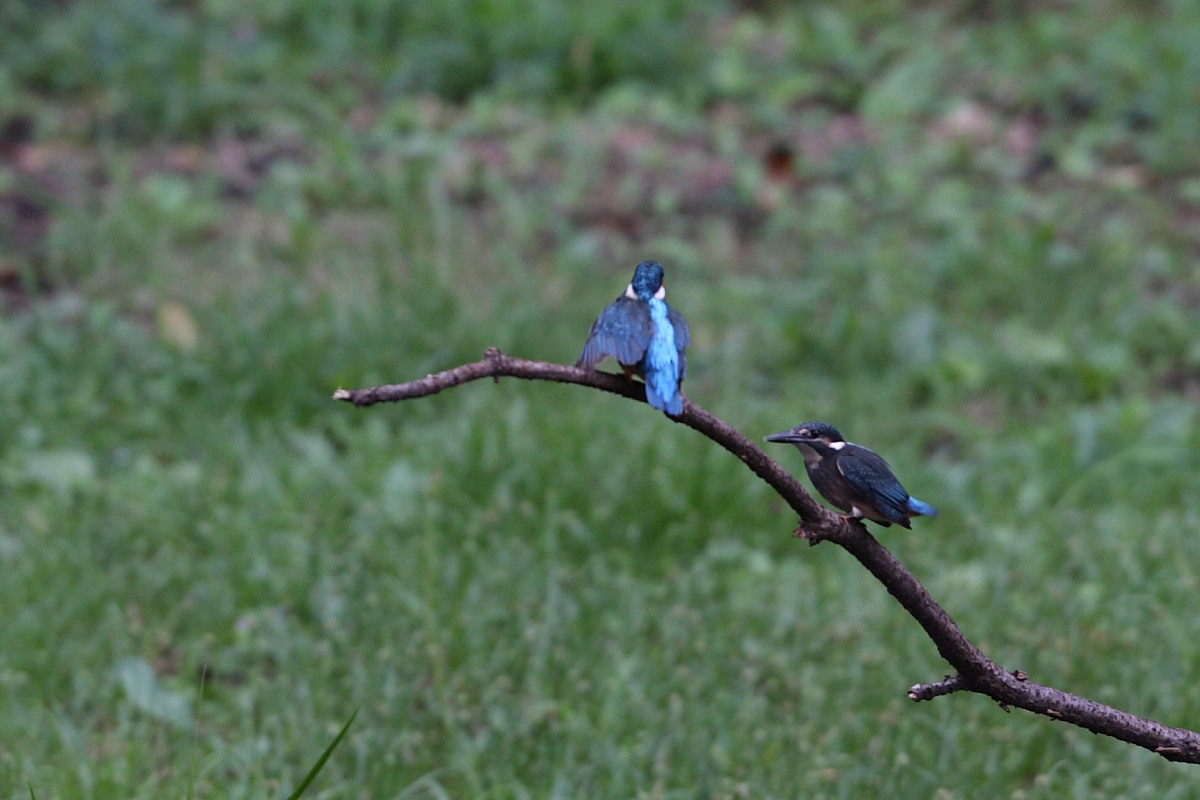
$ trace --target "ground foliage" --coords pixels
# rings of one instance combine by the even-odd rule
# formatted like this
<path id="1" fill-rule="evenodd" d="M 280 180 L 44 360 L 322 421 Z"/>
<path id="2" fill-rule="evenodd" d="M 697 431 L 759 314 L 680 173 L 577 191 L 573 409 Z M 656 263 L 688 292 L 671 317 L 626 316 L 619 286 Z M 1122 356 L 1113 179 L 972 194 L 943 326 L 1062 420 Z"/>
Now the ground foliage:
<path id="1" fill-rule="evenodd" d="M 330 402 L 332 389 L 406 379 L 477 357 L 491 344 L 525 357 L 573 362 L 590 322 L 644 256 L 666 262 L 672 302 L 687 314 L 694 336 L 686 392 L 753 435 L 821 417 L 886 455 L 911 490 L 944 512 L 885 539 L 991 656 L 1041 681 L 1180 726 L 1198 727 L 1196 619 L 1200 362 L 1197 141 L 1200 11 L 1192 3 L 643 3 L 437 2 L 21 2 L 0 4 L 0 350 L 0 564 L 2 797 L 196 797 L 285 795 L 358 706 L 360 715 L 310 791 L 321 797 L 1189 797 L 1197 776 L 1147 753 L 961 696 L 913 707 L 902 691 L 945 670 L 920 632 L 844 553 L 793 543 L 786 511 L 726 454 L 646 408 L 574 387 L 482 384 L 402 407 L 356 411 Z"/>

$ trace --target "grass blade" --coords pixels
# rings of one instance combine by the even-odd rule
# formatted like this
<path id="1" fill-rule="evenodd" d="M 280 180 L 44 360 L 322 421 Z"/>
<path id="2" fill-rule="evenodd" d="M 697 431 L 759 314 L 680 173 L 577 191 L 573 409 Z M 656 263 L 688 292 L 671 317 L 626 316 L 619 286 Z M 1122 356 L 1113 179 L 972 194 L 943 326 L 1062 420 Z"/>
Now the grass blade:
<path id="1" fill-rule="evenodd" d="M 304 792 L 319 773 L 337 746 L 344 737 L 357 716 L 359 710 L 357 707 L 350 717 L 336 736 L 329 744 L 324 751 L 292 793 L 287 796 L 286 800 L 297 800 Z"/>

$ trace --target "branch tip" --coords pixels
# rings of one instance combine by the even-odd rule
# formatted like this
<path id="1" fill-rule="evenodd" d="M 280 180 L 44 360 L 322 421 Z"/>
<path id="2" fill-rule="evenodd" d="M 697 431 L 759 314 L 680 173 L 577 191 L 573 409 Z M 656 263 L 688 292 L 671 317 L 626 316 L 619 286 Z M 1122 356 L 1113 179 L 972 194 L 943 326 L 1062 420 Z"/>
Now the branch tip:
<path id="1" fill-rule="evenodd" d="M 962 675 L 946 675 L 942 680 L 925 684 L 916 684 L 909 688 L 906 696 L 915 702 L 929 701 L 942 696 L 967 689 L 967 683 Z"/>

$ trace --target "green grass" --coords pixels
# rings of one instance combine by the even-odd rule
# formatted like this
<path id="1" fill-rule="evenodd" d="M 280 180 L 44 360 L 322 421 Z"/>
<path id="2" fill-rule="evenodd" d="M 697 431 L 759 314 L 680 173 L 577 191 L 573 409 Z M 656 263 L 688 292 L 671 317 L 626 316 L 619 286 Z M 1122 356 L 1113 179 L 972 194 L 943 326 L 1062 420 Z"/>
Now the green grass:
<path id="1" fill-rule="evenodd" d="M 639 797 L 1186 798 L 1200 777 L 1144 751 L 963 695 L 914 706 L 904 689 L 946 673 L 931 644 L 871 578 L 841 551 L 791 540 L 792 514 L 725 451 L 641 405 L 571 386 L 485 381 L 404 405 L 357 410 L 329 400 L 333 389 L 407 379 L 478 357 L 490 344 L 524 357 L 573 362 L 588 326 L 644 256 L 665 261 L 672 300 L 692 323 L 687 394 L 755 437 L 816 417 L 885 454 L 909 488 L 944 514 L 882 536 L 990 656 L 1041 681 L 1177 726 L 1200 728 L 1194 624 L 1200 569 L 1200 273 L 1195 269 L 1194 58 L 1184 45 L 1200 26 L 1191 4 L 1005 5 L 989 18 L 952 2 L 770 5 L 752 12 L 660 2 L 564 22 L 550 4 L 434 4 L 422 12 L 363 1 L 341 16 L 322 3 L 73 3 L 51 16 L 24 2 L 0 10 L 0 120 L 29 120 L 30 139 L 0 166 L 0 382 L 7 390 L 0 412 L 0 798 L 286 797 L 358 707 L 358 717 L 304 796 L 439 798 Z M 492 29 L 466 6 L 530 15 L 470 52 L 476 72 L 412 55 Z M 760 154 L 777 141 L 796 152 L 791 181 L 770 183 Z M 592 35 L 592 57 L 621 63 L 581 78 L 561 49 Z M 25 242 L 11 197 L 38 206 L 52 225 Z M 424 14 L 396 43 L 372 14 Z M 619 57 L 645 35 L 671 69 Z M 396 78 L 409 57 L 430 68 L 420 95 Z M 109 41 L 104 62 L 78 44 Z M 236 45 L 236 20 L 255 34 Z M 775 454 L 800 472 L 798 453 Z"/>

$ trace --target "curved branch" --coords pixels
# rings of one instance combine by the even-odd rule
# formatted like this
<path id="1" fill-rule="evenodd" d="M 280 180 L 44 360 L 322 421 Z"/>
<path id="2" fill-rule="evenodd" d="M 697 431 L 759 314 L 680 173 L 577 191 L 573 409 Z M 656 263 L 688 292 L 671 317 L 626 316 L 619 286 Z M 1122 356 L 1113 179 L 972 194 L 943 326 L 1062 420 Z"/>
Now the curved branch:
<path id="1" fill-rule="evenodd" d="M 1151 750 L 1171 761 L 1200 763 L 1200 733 L 1168 726 L 1029 680 L 1023 672 L 1004 670 L 976 648 L 912 573 L 859 522 L 850 522 L 820 505 L 790 473 L 773 461 L 752 441 L 732 426 L 685 398 L 684 413 L 671 419 L 688 426 L 727 449 L 770 486 L 796 511 L 801 521 L 797 534 L 810 542 L 831 541 L 851 553 L 920 625 L 942 656 L 958 673 L 941 681 L 911 686 L 907 695 L 916 702 L 960 691 L 974 692 L 993 698 L 1004 708 L 1017 707 Z M 332 397 L 361 406 L 425 397 L 472 380 L 506 377 L 578 384 L 645 402 L 644 385 L 621 376 L 564 365 L 518 359 L 490 347 L 481 361 L 466 364 L 410 382 L 350 390 L 338 389 Z"/>

